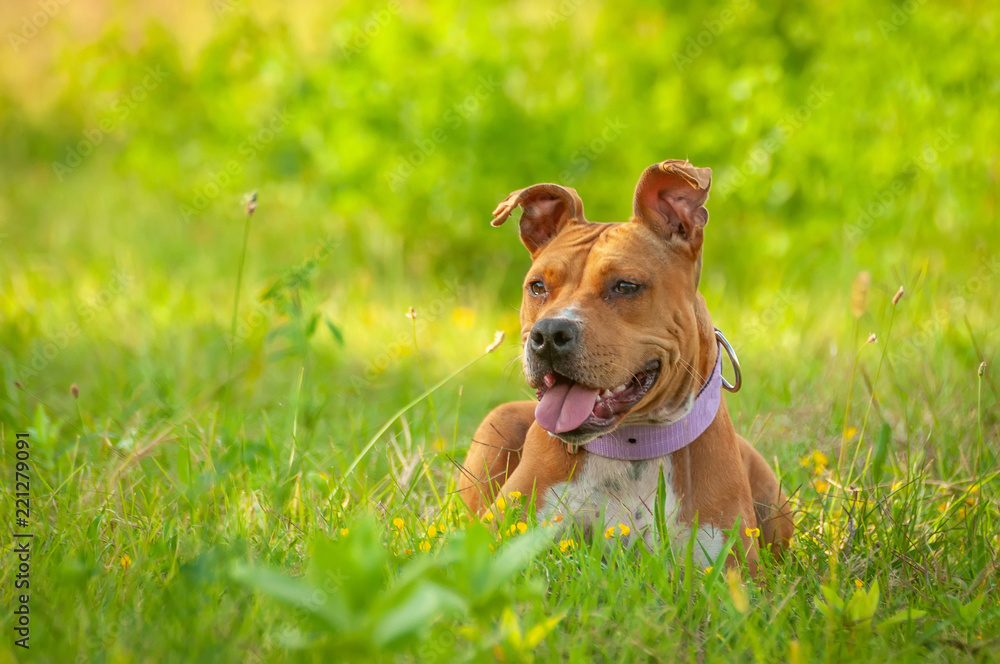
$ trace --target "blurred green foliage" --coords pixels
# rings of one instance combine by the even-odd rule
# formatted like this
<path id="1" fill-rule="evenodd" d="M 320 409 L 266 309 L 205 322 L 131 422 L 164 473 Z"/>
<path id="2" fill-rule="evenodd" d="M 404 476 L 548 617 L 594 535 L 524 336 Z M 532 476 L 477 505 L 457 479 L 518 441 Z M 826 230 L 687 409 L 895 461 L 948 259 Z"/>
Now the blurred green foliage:
<path id="1" fill-rule="evenodd" d="M 2 54 L 9 84 L 0 91 L 2 261 L 10 275 L 32 273 L 39 298 L 71 292 L 66 308 L 83 298 L 79 285 L 87 276 L 96 291 L 115 267 L 128 268 L 144 298 L 163 309 L 153 326 L 224 325 L 239 246 L 237 226 L 244 192 L 259 189 L 262 209 L 251 236 L 246 293 L 253 307 L 267 286 L 316 257 L 312 299 L 303 303 L 307 331 L 321 317 L 343 326 L 349 343 L 370 340 L 359 328 L 380 324 L 357 308 L 401 307 L 438 298 L 456 278 L 472 290 L 448 304 L 477 311 L 477 330 L 513 326 L 491 314 L 516 308 L 527 258 L 510 228 L 490 229 L 487 214 L 507 192 L 540 180 L 576 186 L 592 220 L 627 219 L 634 183 L 645 165 L 680 156 L 715 170 L 703 290 L 721 324 L 748 350 L 777 338 L 789 350 L 838 342 L 852 279 L 862 269 L 873 271 L 875 293 L 887 298 L 903 283 L 932 314 L 984 268 L 995 282 L 997 157 L 987 137 L 1000 135 L 997 101 L 996 7 L 917 3 L 756 4 L 743 0 L 700 4 L 496 3 L 388 3 L 293 7 L 222 0 L 214 3 L 140 8 L 66 7 L 26 42 Z M 54 325 L 16 295 L 3 308 L 14 349 Z M 981 323 L 992 304 L 979 293 L 959 313 Z M 376 335 L 363 355 L 391 342 Z M 753 338 L 739 340 L 739 329 L 754 329 Z M 11 8 L 15 34 L 23 15 Z"/>
<path id="2" fill-rule="evenodd" d="M 2 134 L 5 176 L 7 209 L 46 225 L 33 189 L 14 185 L 27 176 L 69 195 L 73 182 L 106 172 L 106 181 L 63 203 L 66 224 L 91 227 L 90 243 L 117 246 L 154 225 L 143 218 L 86 219 L 103 207 L 88 199 L 121 198 L 108 190 L 127 182 L 129 202 L 146 200 L 157 223 L 149 231 L 178 257 L 208 246 L 225 232 L 243 191 L 258 187 L 272 214 L 259 231 L 276 252 L 301 250 L 303 239 L 332 233 L 344 244 L 337 261 L 342 272 L 364 269 L 378 275 L 452 273 L 479 279 L 491 266 L 524 261 L 517 245 L 489 233 L 487 214 L 508 191 L 538 181 L 568 182 L 580 190 L 592 219 L 619 220 L 628 217 L 631 188 L 644 166 L 664 158 L 684 157 L 716 170 L 707 268 L 739 296 L 789 280 L 804 287 L 828 269 L 849 274 L 857 265 L 896 264 L 921 251 L 934 265 L 947 266 L 949 258 L 982 252 L 995 211 L 996 156 L 983 139 L 1000 134 L 995 106 L 1000 56 L 986 46 L 995 34 L 996 8 L 918 3 L 894 25 L 894 4 L 853 2 L 814 5 L 733 1 L 692 5 L 509 4 L 391 3 L 307 8 L 295 27 L 288 8 L 263 19 L 241 3 L 208 18 L 211 30 L 193 54 L 184 31 L 149 20 L 111 19 L 93 43 L 57 39 L 51 60 L 33 74 L 62 82 L 45 108 L 27 110 L 21 99 L 29 90 L 5 92 Z M 885 187 L 925 154 L 926 162 L 871 227 L 851 238 L 846 230 Z M 14 227 L 7 242 L 26 250 L 38 242 L 33 223 Z M 53 174 L 52 163 L 71 163 L 76 152 L 82 165 Z M 16 54 L 6 53 L 6 66 L 17 65 Z M 101 142 L 86 156 L 86 142 Z"/>
<path id="3" fill-rule="evenodd" d="M 976 366 L 996 357 L 999 271 L 997 217 L 1000 80 L 1000 6 L 983 2 L 583 2 L 287 3 L 234 0 L 75 3 L 11 2 L 0 9 L 0 437 L 30 430 L 39 508 L 38 590 L 35 635 L 64 657 L 222 659 L 242 656 L 319 659 L 347 644 L 367 656 L 386 648 L 419 659 L 503 653 L 526 660 L 565 613 L 541 654 L 584 661 L 635 655 L 639 644 L 724 659 L 739 651 L 766 661 L 824 656 L 979 656 L 994 644 L 995 581 L 997 507 L 991 487 L 998 397 L 991 373 L 975 377 Z M 474 425 L 494 404 L 525 392 L 517 368 L 517 307 L 528 258 L 511 226 L 489 228 L 489 212 L 511 190 L 548 180 L 576 187 L 595 222 L 628 219 L 634 185 L 645 166 L 670 157 L 714 169 L 701 289 L 716 321 L 738 348 L 748 380 L 728 403 L 735 420 L 796 492 L 802 544 L 747 616 L 716 569 L 692 603 L 691 578 L 623 563 L 610 571 L 601 550 L 494 558 L 447 492 Z M 829 469 L 798 458 L 824 449 L 834 459 L 847 439 L 858 446 L 865 489 L 892 508 L 857 508 L 855 493 L 827 494 Z M 346 482 L 342 471 L 399 407 L 481 351 L 499 327 L 509 343 L 396 422 Z M 339 588 L 305 617 L 281 612 L 324 585 L 314 576 L 333 561 L 357 566 L 378 592 L 366 597 L 356 584 Z M 258 190 L 233 338 L 229 337 L 247 191 Z M 411 523 L 404 534 L 364 525 L 373 511 Z M 432 522 L 458 529 L 426 559 Z M 855 550 L 838 558 L 847 522 L 859 533 Z M 869 643 L 867 622 L 874 611 L 889 636 Z M 899 609 L 929 606 L 928 629 Z M 460 585 L 474 576 L 509 581 L 509 587 Z M 616 601 L 638 609 L 638 619 L 616 614 Z M 908 294 L 896 308 L 889 301 L 901 284 Z M 864 453 L 878 431 L 871 469 Z M 813 599 L 825 593 L 826 623 Z M 874 330 L 885 346 L 863 345 Z M 337 601 L 358 609 L 349 621 Z"/>

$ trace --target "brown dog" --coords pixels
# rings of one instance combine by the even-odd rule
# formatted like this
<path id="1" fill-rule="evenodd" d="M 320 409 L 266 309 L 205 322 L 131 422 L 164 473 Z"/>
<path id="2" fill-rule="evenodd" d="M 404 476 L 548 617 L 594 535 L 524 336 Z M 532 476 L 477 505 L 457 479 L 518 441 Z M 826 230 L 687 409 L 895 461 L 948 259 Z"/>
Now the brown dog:
<path id="1" fill-rule="evenodd" d="M 711 170 L 673 159 L 647 168 L 635 190 L 632 219 L 626 223 L 595 223 L 585 220 L 582 202 L 573 189 L 542 183 L 512 193 L 494 210 L 493 226 L 501 225 L 516 207 L 523 207 L 519 233 L 534 262 L 526 278 L 520 315 L 524 373 L 530 386 L 538 390 L 540 401 L 511 402 L 492 410 L 477 430 L 460 479 L 460 494 L 472 512 L 482 515 L 499 496 L 534 494 L 539 515 L 567 514 L 590 530 L 624 524 L 650 542 L 661 475 L 667 491 L 664 509 L 674 541 L 685 545 L 697 521 L 695 556 L 702 565 L 714 562 L 728 539 L 724 531 L 738 525 L 748 566 L 755 574 L 759 545 L 779 554 L 789 543 L 794 528 L 787 503 L 775 475 L 758 452 L 736 433 L 721 395 L 721 346 L 702 295 L 698 292 Z"/>

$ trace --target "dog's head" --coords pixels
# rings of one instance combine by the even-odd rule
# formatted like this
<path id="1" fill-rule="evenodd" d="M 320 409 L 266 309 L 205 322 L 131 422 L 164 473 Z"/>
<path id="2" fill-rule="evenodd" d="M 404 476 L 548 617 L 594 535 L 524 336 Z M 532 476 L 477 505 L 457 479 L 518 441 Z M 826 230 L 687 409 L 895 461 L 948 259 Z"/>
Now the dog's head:
<path id="1" fill-rule="evenodd" d="M 537 389 L 540 400 L 535 419 L 545 429 L 568 443 L 581 444 L 618 427 L 621 423 L 668 422 L 681 418 L 690 408 L 703 379 L 694 368 L 701 344 L 696 316 L 704 228 L 709 218 L 705 205 L 710 187 L 711 169 L 694 167 L 688 161 L 668 160 L 649 167 L 640 177 L 634 196 L 632 220 L 624 223 L 595 223 L 585 220 L 582 202 L 575 190 L 553 184 L 538 184 L 511 193 L 494 211 L 493 226 L 501 225 L 518 205 L 523 208 L 519 233 L 534 262 L 525 279 L 520 317 L 524 372 L 530 386 Z"/>

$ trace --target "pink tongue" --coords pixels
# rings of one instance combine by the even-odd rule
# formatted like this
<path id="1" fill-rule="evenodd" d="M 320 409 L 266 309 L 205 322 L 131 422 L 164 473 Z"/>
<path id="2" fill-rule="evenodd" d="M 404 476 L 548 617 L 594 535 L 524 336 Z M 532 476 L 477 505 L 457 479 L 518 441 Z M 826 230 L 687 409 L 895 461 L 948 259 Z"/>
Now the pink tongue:
<path id="1" fill-rule="evenodd" d="M 594 409 L 599 391 L 594 389 L 590 389 L 574 382 L 559 381 L 546 391 L 535 410 L 535 419 L 543 429 L 556 434 L 574 430 L 582 424 L 590 415 Z"/>

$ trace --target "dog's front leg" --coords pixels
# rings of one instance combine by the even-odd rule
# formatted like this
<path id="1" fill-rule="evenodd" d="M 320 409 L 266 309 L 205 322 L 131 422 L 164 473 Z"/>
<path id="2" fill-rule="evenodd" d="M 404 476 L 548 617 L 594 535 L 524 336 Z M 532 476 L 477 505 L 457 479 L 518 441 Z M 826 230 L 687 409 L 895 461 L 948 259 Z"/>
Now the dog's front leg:
<path id="1" fill-rule="evenodd" d="M 509 504 L 511 494 L 521 495 L 528 505 L 533 497 L 536 512 L 545 507 L 550 488 L 564 482 L 570 481 L 579 470 L 587 455 L 582 449 L 576 453 L 571 453 L 564 442 L 554 437 L 534 422 L 528 430 L 520 461 L 515 470 L 510 474 L 498 494 L 504 498 L 504 505 Z M 491 509 L 499 515 L 498 506 L 495 501 Z"/>
<path id="2" fill-rule="evenodd" d="M 534 409 L 537 404 L 533 401 L 521 401 L 502 404 L 490 412 L 477 429 L 465 460 L 460 468 L 459 494 L 473 515 L 479 516 L 495 499 L 501 489 L 520 464 L 527 433 L 534 420 Z"/>

